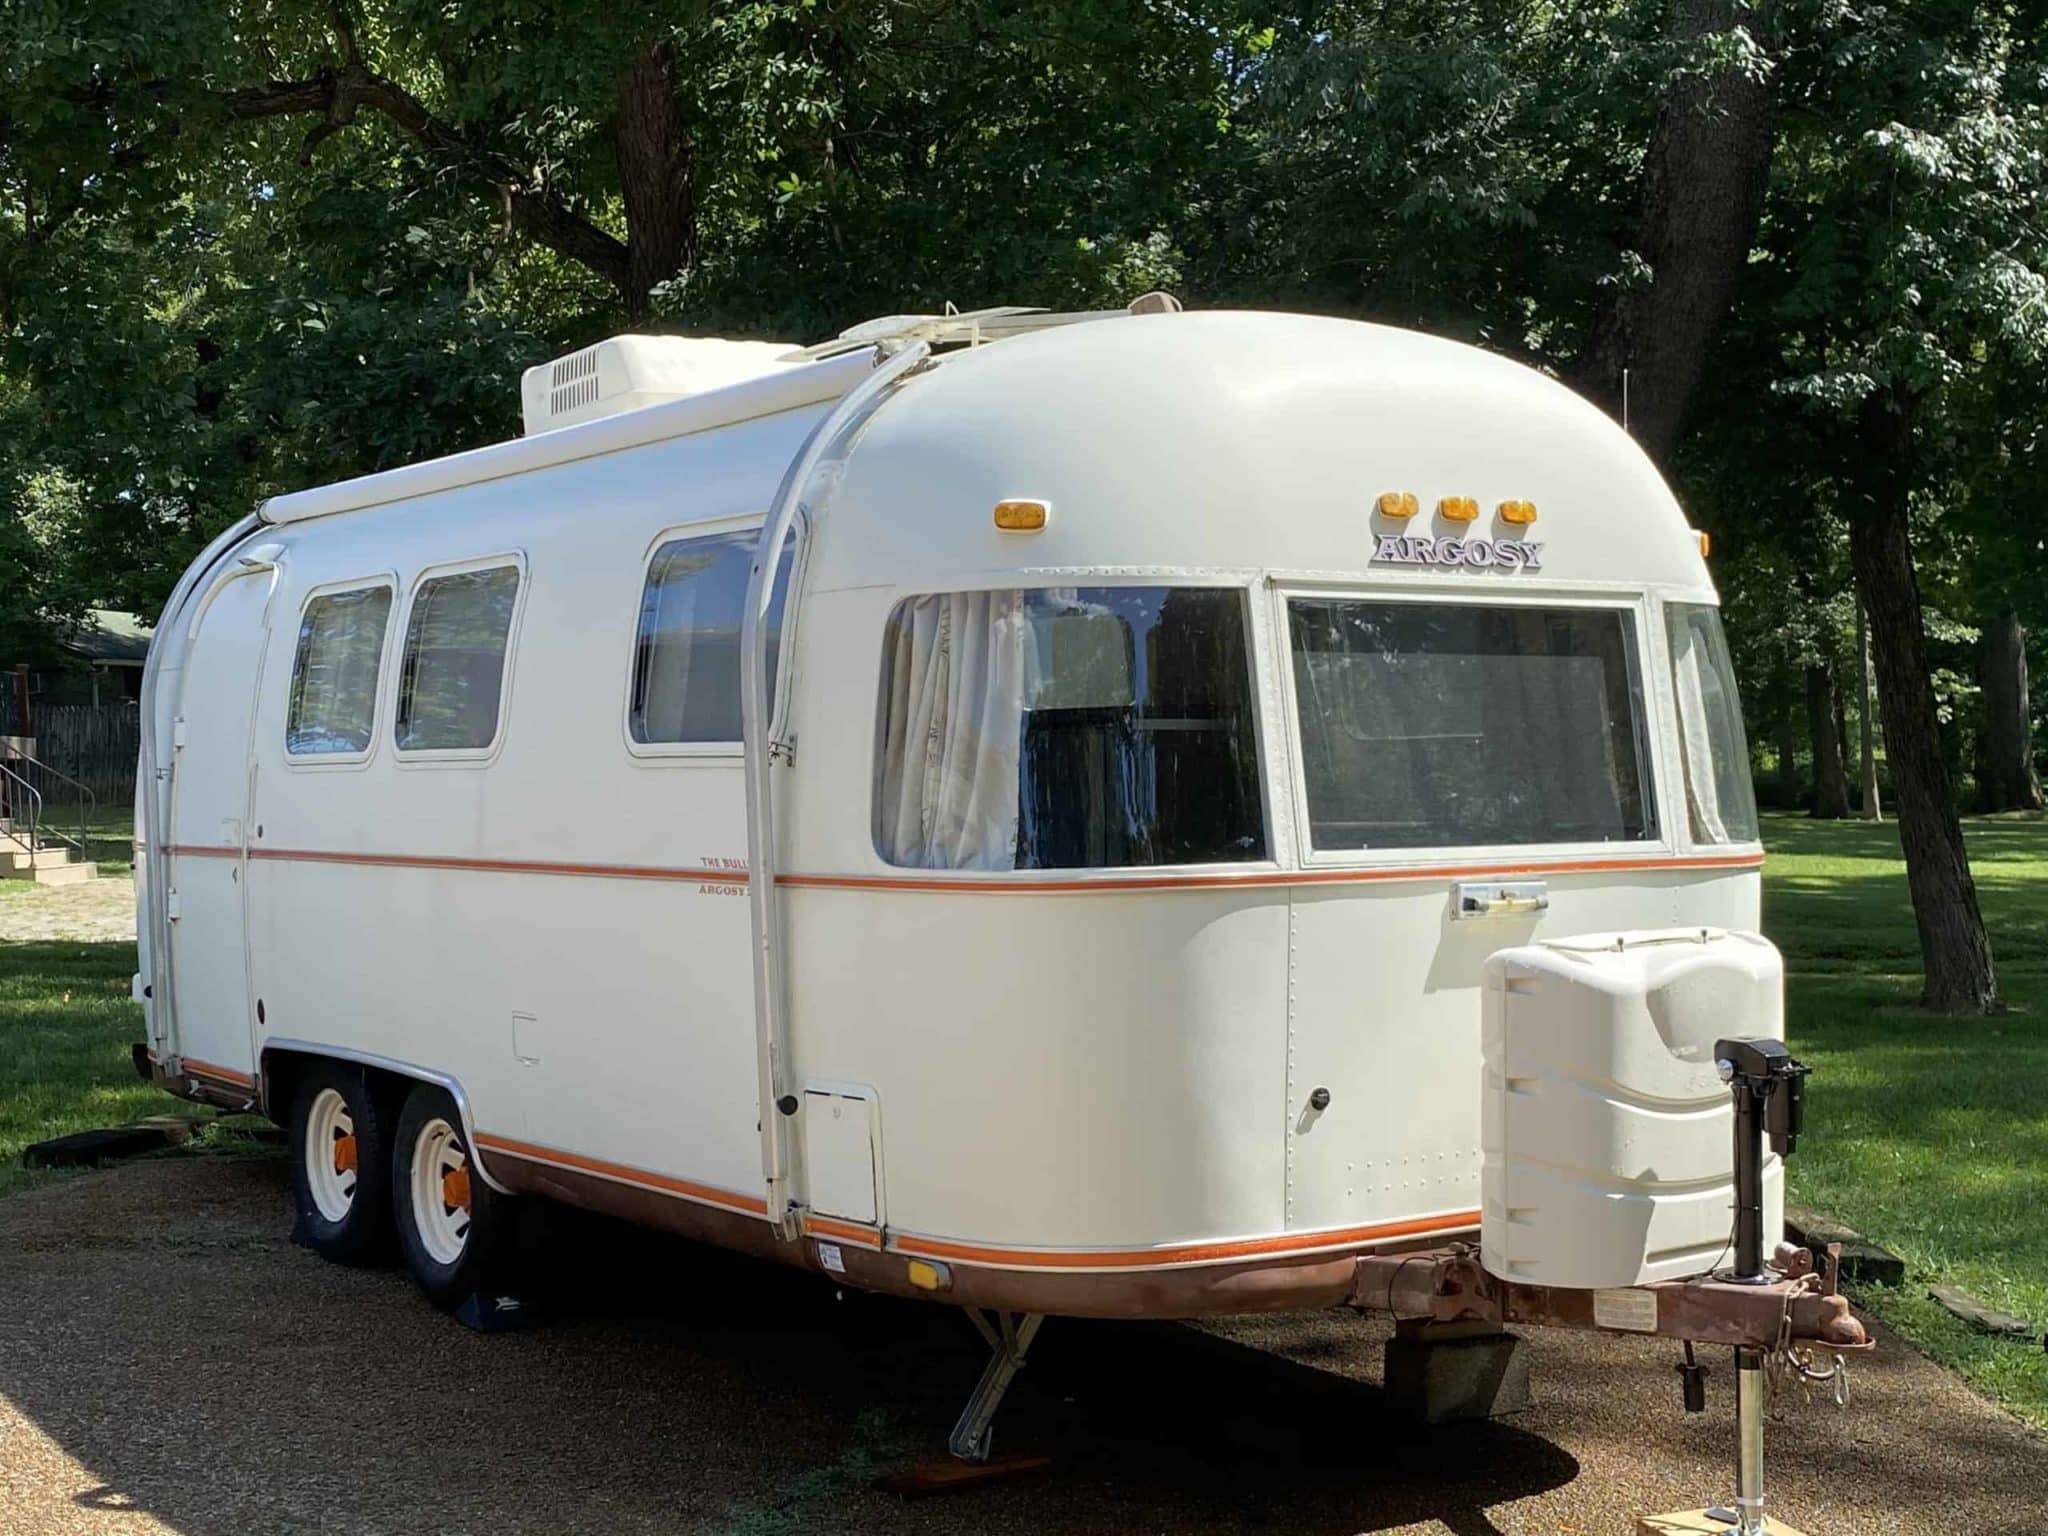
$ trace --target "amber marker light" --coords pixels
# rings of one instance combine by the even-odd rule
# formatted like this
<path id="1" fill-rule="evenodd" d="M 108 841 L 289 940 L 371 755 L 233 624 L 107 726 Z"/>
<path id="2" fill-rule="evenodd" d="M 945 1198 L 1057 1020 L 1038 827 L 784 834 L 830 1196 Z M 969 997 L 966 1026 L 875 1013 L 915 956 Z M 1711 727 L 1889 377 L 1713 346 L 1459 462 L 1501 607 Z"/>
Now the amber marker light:
<path id="1" fill-rule="evenodd" d="M 1695 530 L 1700 553 L 1703 559 L 1708 558 L 1711 553 L 1711 541 L 1710 534 L 1705 530 Z"/>
<path id="2" fill-rule="evenodd" d="M 1419 507 L 1418 498 L 1412 493 L 1390 491 L 1381 494 L 1377 501 L 1377 509 L 1380 515 L 1391 519 L 1402 520 L 1414 516 Z"/>
<path id="3" fill-rule="evenodd" d="M 1447 520 L 1461 522 L 1475 521 L 1480 513 L 1476 499 L 1468 497 L 1444 497 L 1439 500 L 1437 508 L 1438 514 Z"/>
<path id="4" fill-rule="evenodd" d="M 1042 530 L 1048 523 L 1051 509 L 1046 501 L 1033 499 L 1006 499 L 994 504 L 994 523 L 998 529 L 1010 532 L 1033 532 Z"/>
<path id="5" fill-rule="evenodd" d="M 1521 500 L 1506 500 L 1499 504 L 1497 509 L 1500 519 L 1508 524 L 1523 525 L 1533 524 L 1537 517 L 1537 508 L 1532 502 Z"/>

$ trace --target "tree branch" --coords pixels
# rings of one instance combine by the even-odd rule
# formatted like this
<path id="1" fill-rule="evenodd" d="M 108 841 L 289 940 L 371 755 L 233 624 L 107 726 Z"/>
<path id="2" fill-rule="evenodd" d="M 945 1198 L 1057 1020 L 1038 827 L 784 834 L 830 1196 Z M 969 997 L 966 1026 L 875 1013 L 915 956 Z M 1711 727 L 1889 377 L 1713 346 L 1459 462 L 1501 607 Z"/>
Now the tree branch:
<path id="1" fill-rule="evenodd" d="M 504 201 L 508 221 L 520 234 L 591 270 L 628 296 L 631 272 L 627 245 L 580 214 L 533 170 L 508 156 L 477 145 L 435 115 L 400 84 L 369 69 L 353 51 L 353 35 L 337 5 L 336 17 L 346 59 L 309 79 L 279 81 L 223 92 L 218 98 L 231 118 L 250 120 L 290 116 L 317 116 L 322 120 L 309 131 L 301 153 L 307 161 L 321 142 L 354 123 L 362 107 L 389 119 L 436 159 L 493 184 Z"/>

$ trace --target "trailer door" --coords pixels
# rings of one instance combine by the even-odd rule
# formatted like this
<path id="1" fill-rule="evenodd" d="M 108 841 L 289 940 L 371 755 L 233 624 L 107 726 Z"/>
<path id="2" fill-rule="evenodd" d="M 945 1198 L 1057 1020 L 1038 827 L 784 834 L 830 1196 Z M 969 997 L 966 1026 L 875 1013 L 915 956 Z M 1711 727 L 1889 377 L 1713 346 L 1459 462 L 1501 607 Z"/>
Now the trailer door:
<path id="1" fill-rule="evenodd" d="M 170 927 L 176 1011 L 175 1049 L 190 1065 L 220 1067 L 237 1076 L 254 1076 L 254 1055 L 244 910 L 246 822 L 253 770 L 249 733 L 267 635 L 267 608 L 276 573 L 266 566 L 240 572 L 224 580 L 203 604 L 185 667 L 172 741 Z"/>

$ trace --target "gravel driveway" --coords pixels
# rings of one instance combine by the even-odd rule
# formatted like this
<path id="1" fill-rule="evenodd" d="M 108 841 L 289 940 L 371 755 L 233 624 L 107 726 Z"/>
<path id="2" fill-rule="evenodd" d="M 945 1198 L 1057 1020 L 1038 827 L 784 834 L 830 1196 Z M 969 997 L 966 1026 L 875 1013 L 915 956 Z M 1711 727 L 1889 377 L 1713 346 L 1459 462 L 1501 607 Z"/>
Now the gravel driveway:
<path id="1" fill-rule="evenodd" d="M 337 1269 L 289 1243 L 284 1164 L 275 1158 L 180 1157 L 134 1164 L 0 1200 L 0 1533 L 51 1533 L 545 1533 L 1025 1532 L 1428 1532 L 1437 1536 L 1632 1535 L 1632 1518 L 1720 1492 L 1731 1443 L 1729 1375 L 1717 1359 L 1707 1416 L 1681 1418 L 1671 1347 L 1551 1333 L 1533 1335 L 1540 1406 L 1509 1421 L 1416 1432 L 1385 1420 L 1376 1383 L 1383 1329 L 1342 1314 L 1292 1315 L 1210 1328 L 1050 1322 L 997 1427 L 997 1446 L 1050 1451 L 1052 1471 L 914 1503 L 871 1488 L 874 1469 L 934 1457 L 980 1362 L 966 1321 L 938 1307 L 836 1294 L 818 1279 L 578 1217 L 561 1221 L 549 1249 L 578 1265 L 552 1321 L 515 1333 L 479 1337 L 429 1309 L 398 1271 Z M 2047 1526 L 2048 1444 L 1888 1337 L 1846 1414 L 1816 1407 L 1771 1432 L 1772 1507 L 1815 1536 L 1881 1533 L 2036 1536 Z"/>
<path id="2" fill-rule="evenodd" d="M 132 942 L 135 938 L 135 897 L 132 876 L 101 877 L 67 886 L 38 886 L 26 881 L 0 880 L 0 941 L 61 942 Z"/>

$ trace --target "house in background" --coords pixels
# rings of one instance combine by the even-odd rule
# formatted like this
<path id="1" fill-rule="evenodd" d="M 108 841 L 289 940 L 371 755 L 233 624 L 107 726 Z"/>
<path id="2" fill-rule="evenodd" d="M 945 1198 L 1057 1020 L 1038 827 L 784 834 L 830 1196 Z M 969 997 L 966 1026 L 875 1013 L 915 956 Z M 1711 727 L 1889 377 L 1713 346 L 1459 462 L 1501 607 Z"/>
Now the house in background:
<path id="1" fill-rule="evenodd" d="M 137 753 L 141 682 L 152 628 L 133 614 L 112 610 L 90 610 L 85 621 L 60 642 L 63 659 L 51 665 L 9 665 L 0 657 L 0 763 L 25 776 L 52 806 L 89 795 L 102 806 L 115 806 L 132 797 Z"/>
<path id="2" fill-rule="evenodd" d="M 107 704 L 134 703 L 140 699 L 142 673 L 152 634 L 151 626 L 134 614 L 108 609 L 90 610 L 86 622 L 64 642 L 64 649 L 83 665 L 43 674 L 44 687 L 35 701 L 46 704 Z"/>

